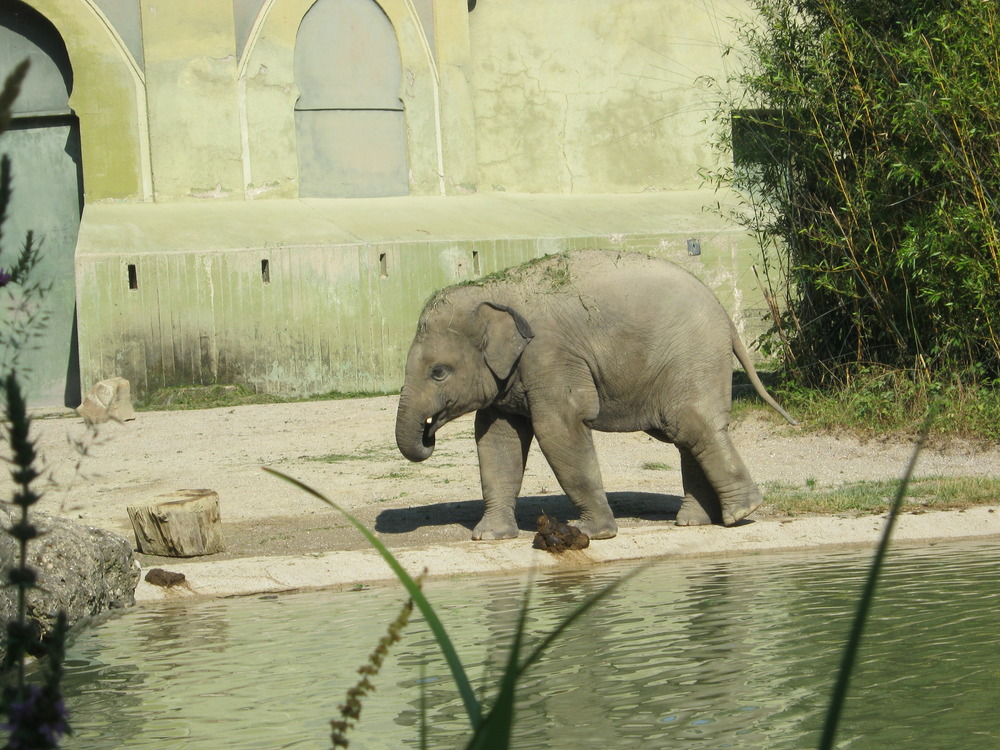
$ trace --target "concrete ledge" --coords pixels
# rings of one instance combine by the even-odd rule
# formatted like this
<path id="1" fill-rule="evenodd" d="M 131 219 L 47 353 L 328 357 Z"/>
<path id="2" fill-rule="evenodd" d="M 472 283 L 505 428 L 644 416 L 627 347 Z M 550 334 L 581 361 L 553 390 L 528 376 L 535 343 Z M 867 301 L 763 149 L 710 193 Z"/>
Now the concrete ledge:
<path id="1" fill-rule="evenodd" d="M 78 258 L 186 252 L 224 252 L 271 246 L 288 247 L 331 246 L 361 243 L 411 242 L 597 236 L 703 234 L 703 239 L 730 231 L 742 239 L 744 231 L 728 225 L 724 219 L 704 210 L 719 198 L 712 189 L 631 194 L 553 195 L 482 193 L 466 196 L 359 199 L 300 199 L 190 203 L 89 203 L 84 212 L 77 250 Z"/>
<path id="2" fill-rule="evenodd" d="M 625 195 L 511 195 L 500 193 L 427 198 L 224 201 L 172 204 L 91 204 L 84 212 L 76 254 L 81 377 L 85 390 L 100 380 L 124 376 L 138 399 L 161 387 L 222 383 L 243 385 L 278 396 L 301 396 L 327 392 L 388 391 L 399 387 L 406 354 L 422 304 L 437 288 L 472 279 L 551 253 L 587 248 L 648 253 L 680 263 L 713 289 L 749 342 L 761 331 L 764 303 L 751 267 L 757 256 L 750 237 L 704 209 L 716 201 L 713 191 L 679 191 Z M 688 239 L 700 242 L 700 255 L 688 254 Z"/>
<path id="3" fill-rule="evenodd" d="M 532 549 L 530 536 L 499 542 L 472 542 L 401 549 L 393 552 L 406 570 L 415 576 L 426 567 L 430 576 L 479 575 L 580 567 L 601 563 L 679 556 L 737 554 L 814 549 L 850 545 L 875 547 L 885 525 L 885 516 L 846 518 L 819 516 L 783 521 L 758 521 L 731 528 L 709 527 L 679 529 L 673 525 L 621 529 L 617 538 L 595 542 L 586 550 L 556 555 Z M 257 557 L 214 562 L 187 562 L 169 566 L 170 570 L 186 574 L 187 586 L 163 589 L 141 581 L 136 591 L 137 603 L 196 597 L 221 597 L 328 587 L 348 587 L 361 583 L 395 580 L 395 576 L 375 550 L 350 550 L 305 557 Z M 900 516 L 892 540 L 896 543 L 1000 536 L 1000 506 L 971 508 L 963 511 L 936 511 Z"/>

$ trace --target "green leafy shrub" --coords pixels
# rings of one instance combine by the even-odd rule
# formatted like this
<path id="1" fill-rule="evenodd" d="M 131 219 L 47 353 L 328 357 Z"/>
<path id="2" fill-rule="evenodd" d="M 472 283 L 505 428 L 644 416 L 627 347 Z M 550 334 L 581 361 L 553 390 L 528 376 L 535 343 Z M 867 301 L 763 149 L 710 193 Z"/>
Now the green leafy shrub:
<path id="1" fill-rule="evenodd" d="M 738 26 L 743 58 L 717 118 L 723 127 L 718 145 L 734 154 L 733 165 L 709 175 L 720 187 L 735 188 L 742 201 L 733 216 L 755 236 L 764 252 L 761 269 L 773 326 L 763 343 L 765 351 L 779 355 L 796 381 L 810 386 L 841 385 L 867 366 L 882 366 L 909 374 L 915 383 L 959 377 L 969 383 L 1000 377 L 1000 149 L 1000 63 L 1000 13 L 996 3 L 971 0 L 917 0 L 900 4 L 884 0 L 751 0 L 757 17 Z"/>

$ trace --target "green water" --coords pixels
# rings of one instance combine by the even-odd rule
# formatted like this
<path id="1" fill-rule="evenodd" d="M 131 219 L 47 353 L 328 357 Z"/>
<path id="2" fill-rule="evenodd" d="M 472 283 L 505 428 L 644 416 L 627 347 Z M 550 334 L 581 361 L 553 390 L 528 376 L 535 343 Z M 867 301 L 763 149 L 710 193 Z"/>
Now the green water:
<path id="1" fill-rule="evenodd" d="M 870 556 L 868 551 L 830 553 L 665 560 L 639 574 L 565 634 L 523 683 L 519 692 L 515 748 L 814 748 L 842 646 Z M 328 722 L 369 652 L 403 603 L 402 590 L 389 586 L 357 592 L 292 594 L 140 609 L 108 621 L 81 635 L 70 650 L 66 686 L 75 734 L 65 748 L 253 749 L 330 747 Z M 1000 748 L 1000 545 L 995 541 L 894 549 L 885 572 L 842 723 L 840 748 Z M 422 619 L 417 615 L 383 667 L 351 740 L 351 748 L 418 748 L 420 690 L 426 690 L 431 748 L 461 747 L 467 724 L 445 665 Z M 487 691 L 496 683 L 521 597 L 523 578 L 432 580 L 426 586 L 475 683 Z M 603 567 L 587 572 L 539 576 L 531 585 L 530 645 L 583 597 L 620 575 L 627 567 Z"/>

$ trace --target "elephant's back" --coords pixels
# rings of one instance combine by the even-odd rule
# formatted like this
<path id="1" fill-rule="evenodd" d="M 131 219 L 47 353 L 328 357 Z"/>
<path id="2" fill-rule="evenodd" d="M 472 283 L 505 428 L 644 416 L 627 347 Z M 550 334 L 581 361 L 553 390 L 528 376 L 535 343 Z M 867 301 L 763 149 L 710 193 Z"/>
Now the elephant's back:
<path id="1" fill-rule="evenodd" d="M 566 254 L 569 261 L 565 293 L 571 295 L 576 292 L 584 302 L 588 297 L 592 299 L 595 309 L 616 310 L 623 315 L 633 315 L 645 320 L 649 314 L 671 317 L 678 315 L 713 318 L 725 312 L 710 289 L 689 271 L 667 260 L 636 253 L 622 253 L 592 250 Z"/>
<path id="2" fill-rule="evenodd" d="M 672 262 L 638 253 L 600 250 L 581 250 L 551 255 L 440 291 L 426 304 L 425 317 L 445 300 L 461 309 L 471 309 L 484 300 L 518 309 L 529 322 L 552 317 L 577 316 L 582 309 L 591 323 L 601 319 L 605 322 L 636 323 L 642 328 L 655 318 L 676 325 L 678 316 L 712 319 L 725 314 L 712 292 L 691 273 Z"/>
<path id="3" fill-rule="evenodd" d="M 479 287 L 486 292 L 486 296 L 492 296 L 491 291 L 502 296 L 513 293 L 574 296 L 582 291 L 601 296 L 620 293 L 622 284 L 636 284 L 643 288 L 655 287 L 682 290 L 686 293 L 711 293 L 695 276 L 683 268 L 667 260 L 633 252 L 590 249 L 549 255 L 462 285 L 469 292 L 468 286 Z"/>
<path id="4" fill-rule="evenodd" d="M 581 353 L 594 369 L 612 367 L 634 367 L 638 362 L 655 370 L 669 366 L 674 357 L 683 357 L 688 347 L 679 342 L 701 341 L 722 360 L 731 356 L 731 321 L 712 291 L 688 271 L 669 261 L 635 253 L 588 250 L 547 257 L 529 267 L 531 272 L 521 284 L 509 285 L 493 300 L 518 311 L 540 336 L 557 340 L 557 345 Z"/>

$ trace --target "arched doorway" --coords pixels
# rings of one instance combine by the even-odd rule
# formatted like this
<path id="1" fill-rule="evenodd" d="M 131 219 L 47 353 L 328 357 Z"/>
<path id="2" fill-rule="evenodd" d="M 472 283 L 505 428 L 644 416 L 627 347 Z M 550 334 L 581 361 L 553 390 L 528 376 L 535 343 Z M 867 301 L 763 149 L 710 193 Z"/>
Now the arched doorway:
<path id="1" fill-rule="evenodd" d="M 295 80 L 301 96 L 295 106 L 295 115 L 299 172 L 300 197 L 377 197 L 409 194 L 405 115 L 400 97 L 401 61 L 395 32 L 384 11 L 372 0 L 318 0 L 304 16 L 297 34 L 294 60 Z"/>
<path id="2" fill-rule="evenodd" d="M 80 402 L 79 364 L 76 339 L 74 256 L 83 202 L 79 123 L 67 104 L 72 88 L 72 72 L 64 43 L 53 25 L 36 11 L 22 3 L 10 0 L 0 15 L 0 76 L 5 77 L 21 61 L 28 57 L 32 63 L 14 109 L 14 118 L 7 132 L 0 137 L 0 153 L 9 155 L 12 163 L 12 196 L 3 230 L 1 266 L 7 266 L 17 257 L 27 232 L 32 231 L 41 245 L 41 257 L 32 279 L 50 287 L 42 303 L 48 320 L 33 348 L 20 354 L 19 366 L 30 406 L 77 406 Z M 0 302 L 5 308 L 17 302 L 5 296 Z M 0 352 L 5 362 L 9 353 Z"/>

